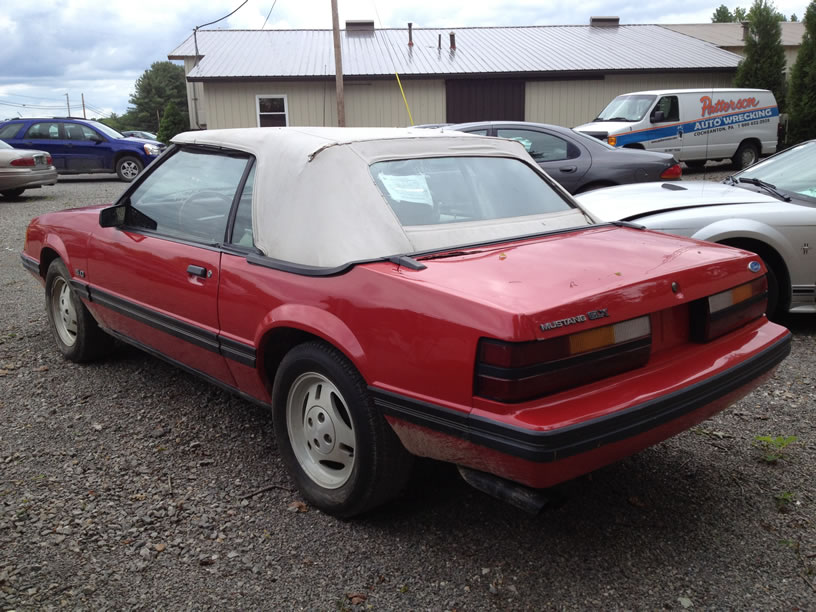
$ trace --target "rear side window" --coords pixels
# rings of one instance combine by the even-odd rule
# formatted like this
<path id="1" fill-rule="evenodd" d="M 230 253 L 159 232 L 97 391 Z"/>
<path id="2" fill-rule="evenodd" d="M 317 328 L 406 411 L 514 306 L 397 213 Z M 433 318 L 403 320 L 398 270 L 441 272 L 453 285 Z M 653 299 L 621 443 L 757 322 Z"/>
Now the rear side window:
<path id="1" fill-rule="evenodd" d="M 61 138 L 60 133 L 60 124 L 57 122 L 39 122 L 31 125 L 26 132 L 25 138 L 30 139 L 47 139 L 56 140 Z"/>
<path id="2" fill-rule="evenodd" d="M 148 223 L 139 215 L 129 215 L 128 225 L 143 225 L 161 234 L 207 244 L 219 244 L 224 242 L 230 209 L 249 159 L 248 155 L 192 150 L 179 150 L 147 176 L 130 196 L 130 206 L 155 224 Z"/>
<path id="3" fill-rule="evenodd" d="M 0 139 L 10 139 L 14 138 L 20 130 L 23 124 L 19 123 L 13 123 L 0 127 Z"/>
<path id="4" fill-rule="evenodd" d="M 580 153 L 577 147 L 564 139 L 551 134 L 529 130 L 511 129 L 497 129 L 497 136 L 519 141 L 536 162 L 559 161 L 578 157 Z"/>
<path id="5" fill-rule="evenodd" d="M 540 174 L 519 159 L 492 157 L 446 157 L 378 162 L 371 165 L 370 170 L 381 192 L 403 226 L 426 225 L 479 221 L 561 212 L 572 208 L 570 204 L 546 182 Z"/>

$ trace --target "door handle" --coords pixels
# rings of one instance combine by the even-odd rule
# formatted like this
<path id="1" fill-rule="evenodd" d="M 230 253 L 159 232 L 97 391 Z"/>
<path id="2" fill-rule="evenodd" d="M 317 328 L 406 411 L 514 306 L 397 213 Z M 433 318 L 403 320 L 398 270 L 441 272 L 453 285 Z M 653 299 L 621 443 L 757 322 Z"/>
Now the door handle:
<path id="1" fill-rule="evenodd" d="M 577 166 L 568 166 L 564 167 L 561 167 L 559 170 L 564 173 L 571 173 L 576 171 L 577 170 Z"/>
<path id="2" fill-rule="evenodd" d="M 203 278 L 207 278 L 211 275 L 206 268 L 201 266 L 190 264 L 187 268 L 187 273 L 191 275 Z"/>

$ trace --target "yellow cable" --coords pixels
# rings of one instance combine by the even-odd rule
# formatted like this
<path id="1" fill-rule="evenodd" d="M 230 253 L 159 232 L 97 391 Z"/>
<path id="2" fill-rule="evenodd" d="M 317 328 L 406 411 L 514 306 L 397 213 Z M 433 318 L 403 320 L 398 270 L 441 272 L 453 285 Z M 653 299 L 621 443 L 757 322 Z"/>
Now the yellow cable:
<path id="1" fill-rule="evenodd" d="M 397 80 L 408 114 L 411 126 L 414 126 L 413 118 L 402 86 L 400 79 L 397 72 L 395 70 L 395 76 Z"/>

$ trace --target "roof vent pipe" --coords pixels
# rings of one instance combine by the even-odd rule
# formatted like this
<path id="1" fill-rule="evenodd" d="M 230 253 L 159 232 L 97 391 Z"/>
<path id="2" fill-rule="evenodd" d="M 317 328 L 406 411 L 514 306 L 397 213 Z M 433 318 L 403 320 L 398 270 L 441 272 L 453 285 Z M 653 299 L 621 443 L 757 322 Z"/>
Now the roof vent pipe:
<path id="1" fill-rule="evenodd" d="M 742 39 L 743 41 L 747 41 L 749 39 L 750 35 L 750 21 L 743 21 L 741 22 L 742 28 Z"/>
<path id="2" fill-rule="evenodd" d="M 618 27 L 619 25 L 620 18 L 616 16 L 591 16 L 590 19 L 590 27 Z"/>
<path id="3" fill-rule="evenodd" d="M 456 47 L 455 38 L 455 34 L 454 32 L 450 32 L 450 49 L 455 51 Z"/>
<path id="4" fill-rule="evenodd" d="M 414 45 L 412 38 L 412 22 L 408 22 L 408 35 L 409 39 L 408 46 L 411 47 Z"/>
<path id="5" fill-rule="evenodd" d="M 438 37 L 438 50 L 441 50 L 441 34 L 439 34 Z"/>

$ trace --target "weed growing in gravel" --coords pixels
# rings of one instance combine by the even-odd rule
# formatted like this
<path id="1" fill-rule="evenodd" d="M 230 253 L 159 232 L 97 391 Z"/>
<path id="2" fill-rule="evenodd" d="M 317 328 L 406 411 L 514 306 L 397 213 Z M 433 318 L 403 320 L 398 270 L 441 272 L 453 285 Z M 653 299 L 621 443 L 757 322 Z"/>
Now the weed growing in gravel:
<path id="1" fill-rule="evenodd" d="M 774 464 L 780 459 L 784 459 L 784 450 L 798 439 L 796 436 L 769 436 L 755 436 L 755 445 L 761 450 L 762 454 L 761 458 L 763 462 Z"/>
<path id="2" fill-rule="evenodd" d="M 783 513 L 791 512 L 790 511 L 795 500 L 795 493 L 791 492 L 783 492 L 775 495 L 775 500 L 778 512 Z"/>

